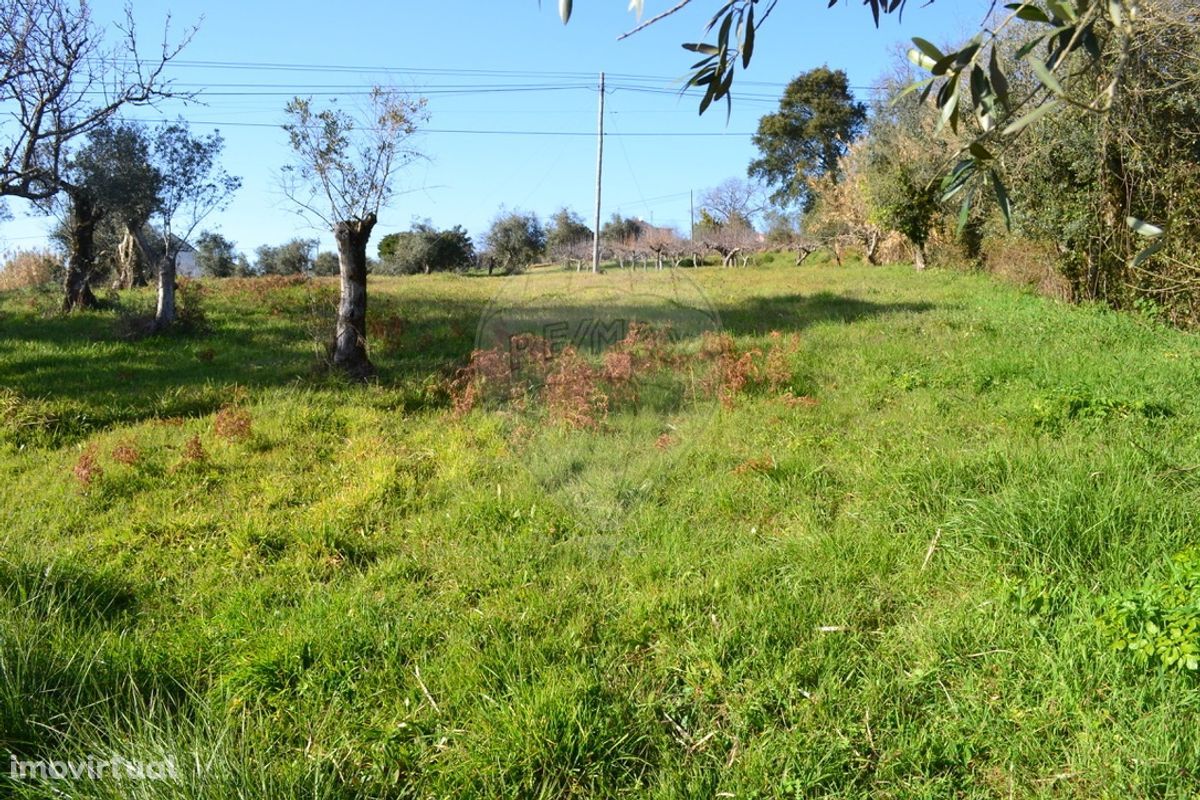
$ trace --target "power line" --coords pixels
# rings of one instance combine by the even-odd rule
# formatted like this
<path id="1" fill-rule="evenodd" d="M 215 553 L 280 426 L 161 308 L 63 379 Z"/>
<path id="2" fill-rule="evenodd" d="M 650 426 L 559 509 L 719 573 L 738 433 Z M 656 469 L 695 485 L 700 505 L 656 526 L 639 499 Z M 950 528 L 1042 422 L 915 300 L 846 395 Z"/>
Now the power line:
<path id="1" fill-rule="evenodd" d="M 594 73 L 575 71 L 540 71 L 479 68 L 443 68 L 349 65 L 302 63 L 176 59 L 170 62 L 170 68 L 323 73 L 341 74 L 350 73 L 370 73 L 396 75 L 531 78 L 562 80 L 590 80 Z M 607 73 L 611 80 L 636 83 L 681 84 L 687 78 L 679 75 L 668 76 L 633 73 Z M 783 89 L 789 82 L 755 80 L 739 77 L 738 85 L 776 88 Z M 854 91 L 873 91 L 879 88 L 875 86 L 849 86 Z"/>
<path id="2" fill-rule="evenodd" d="M 485 135 L 508 136 L 568 137 L 594 137 L 596 133 L 588 131 L 553 131 L 486 129 L 448 129 L 426 128 L 419 131 L 421 133 L 445 135 Z M 682 132 L 641 131 L 635 132 L 607 133 L 608 136 L 628 137 L 632 138 L 717 137 L 730 137 L 734 138 L 749 137 L 754 133 L 744 132 L 702 132 L 688 131 Z M 282 129 L 282 124 L 207 120 L 186 120 L 192 125 L 210 125 L 220 127 L 238 127 Z M 149 123 L 174 121 L 170 118 L 164 117 L 156 119 L 139 118 L 131 121 Z M 369 127 L 362 130 L 374 130 Z"/>

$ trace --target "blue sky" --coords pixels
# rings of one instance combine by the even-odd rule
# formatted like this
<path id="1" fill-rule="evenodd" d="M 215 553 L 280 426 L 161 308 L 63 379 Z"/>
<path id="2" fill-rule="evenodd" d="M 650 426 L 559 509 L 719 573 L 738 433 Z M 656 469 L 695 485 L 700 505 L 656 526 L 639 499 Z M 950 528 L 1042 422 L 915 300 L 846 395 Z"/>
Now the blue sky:
<path id="1" fill-rule="evenodd" d="M 392 84 L 429 98 L 430 120 L 416 142 L 427 157 L 400 176 L 401 195 L 382 215 L 376 239 L 426 217 L 441 227 L 459 224 L 480 235 L 501 206 L 548 215 L 565 204 L 590 219 L 593 212 L 597 75 L 609 72 L 604 218 L 615 211 L 687 230 L 690 190 L 702 191 L 729 177 L 742 177 L 755 151 L 749 139 L 759 117 L 771 111 L 786 82 L 802 71 L 824 64 L 846 70 L 854 87 L 871 86 L 912 35 L 946 42 L 976 29 L 988 4 L 982 0 L 943 0 L 930 7 L 913 1 L 902 22 L 887 18 L 877 31 L 858 0 L 827 10 L 825 0 L 783 0 L 762 31 L 754 62 L 735 85 L 734 110 L 727 122 L 723 107 L 697 117 L 697 97 L 672 92 L 693 59 L 678 44 L 699 38 L 717 0 L 695 0 L 690 8 L 622 42 L 615 38 L 637 22 L 622 0 L 578 0 L 570 26 L 558 21 L 556 0 L 473 0 L 366 2 L 193 2 L 189 0 L 135 0 L 135 11 L 144 45 L 152 46 L 168 13 L 176 33 L 197 22 L 199 31 L 169 72 L 181 89 L 202 90 L 201 103 L 132 110 L 129 117 L 149 121 L 184 116 L 200 132 L 219 128 L 226 139 L 225 166 L 244 181 L 232 206 L 205 226 L 221 231 L 252 257 L 254 248 L 300 236 L 321 238 L 323 248 L 332 248 L 332 238 L 297 214 L 279 192 L 277 177 L 289 154 L 281 124 L 283 107 L 291 96 L 340 97 L 345 104 L 374 84 Z M 17 220 L 0 225 L 0 250 L 37 245 L 49 223 L 12 201 Z M 100 22 L 121 18 L 121 0 L 93 0 L 93 16 Z M 647 16 L 673 5 L 675 0 L 646 0 Z"/>

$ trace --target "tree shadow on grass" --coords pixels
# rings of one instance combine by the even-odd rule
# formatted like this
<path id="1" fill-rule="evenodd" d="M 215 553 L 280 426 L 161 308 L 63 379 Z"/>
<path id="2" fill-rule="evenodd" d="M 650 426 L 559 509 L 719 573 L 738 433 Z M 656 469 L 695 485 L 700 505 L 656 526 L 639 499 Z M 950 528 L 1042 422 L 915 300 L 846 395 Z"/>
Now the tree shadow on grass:
<path id="1" fill-rule="evenodd" d="M 799 332 L 817 325 L 831 323 L 852 324 L 861 320 L 899 314 L 916 314 L 929 312 L 937 308 L 934 304 L 926 302 L 877 303 L 830 292 L 821 292 L 810 295 L 791 294 L 773 297 L 754 297 L 745 302 L 717 306 L 724 329 L 733 335 L 764 335 L 772 331 L 787 333 Z"/>
<path id="2" fill-rule="evenodd" d="M 0 388 L 14 389 L 21 398 L 35 399 L 64 419 L 60 432 L 41 443 L 59 445 L 78 441 L 95 431 L 157 418 L 207 416 L 229 400 L 229 387 L 238 386 L 253 391 L 292 385 L 339 393 L 356 391 L 356 387 L 333 380 L 319 371 L 321 344 L 303 321 L 252 307 L 243 312 L 214 315 L 208 333 L 158 336 L 132 342 L 113 335 L 111 316 L 101 314 L 64 316 L 6 315 L 0 319 Z M 790 333 L 829 323 L 852 324 L 860 320 L 932 311 L 934 304 L 923 302 L 876 303 L 843 294 L 822 292 L 810 295 L 790 294 L 687 309 L 679 314 L 650 299 L 634 298 L 629 301 L 590 307 L 574 298 L 521 305 L 520 316 L 530 331 L 557 321 L 595 317 L 627 321 L 687 320 L 673 335 L 678 342 L 698 338 L 706 330 L 724 330 L 736 336 L 759 336 L 774 331 Z M 370 320 L 398 319 L 392 334 L 370 333 L 373 360 L 378 368 L 377 382 L 384 388 L 399 388 L 434 377 L 446 377 L 469 360 L 472 350 L 489 344 L 479 338 L 480 322 L 495 308 L 487 298 L 432 298 L 418 302 L 392 293 L 380 293 L 372 302 Z"/>

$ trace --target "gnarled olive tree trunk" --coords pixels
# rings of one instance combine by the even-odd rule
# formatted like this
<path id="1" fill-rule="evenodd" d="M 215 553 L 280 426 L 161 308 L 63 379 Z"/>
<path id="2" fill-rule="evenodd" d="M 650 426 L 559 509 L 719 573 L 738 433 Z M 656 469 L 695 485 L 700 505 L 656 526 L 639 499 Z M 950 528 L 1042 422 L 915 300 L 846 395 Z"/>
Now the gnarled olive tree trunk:
<path id="1" fill-rule="evenodd" d="M 147 279 L 148 247 L 140 231 L 140 225 L 129 223 L 118 246 L 117 255 L 118 270 L 113 282 L 113 288 L 126 290 L 147 285 Z"/>
<path id="2" fill-rule="evenodd" d="M 338 249 L 341 286 L 335 337 L 332 349 L 333 365 L 354 379 L 365 379 L 375 372 L 368 357 L 366 345 L 367 283 L 367 264 L 366 247 L 377 219 L 375 214 L 369 214 L 366 218 L 338 222 L 333 228 Z"/>
<path id="3" fill-rule="evenodd" d="M 68 225 L 70 241 L 70 249 L 64 282 L 64 292 L 63 311 L 96 307 L 97 302 L 90 286 L 90 281 L 95 268 L 95 250 L 94 243 L 96 226 L 104 215 L 86 192 L 72 192 L 71 197 L 71 210 Z"/>

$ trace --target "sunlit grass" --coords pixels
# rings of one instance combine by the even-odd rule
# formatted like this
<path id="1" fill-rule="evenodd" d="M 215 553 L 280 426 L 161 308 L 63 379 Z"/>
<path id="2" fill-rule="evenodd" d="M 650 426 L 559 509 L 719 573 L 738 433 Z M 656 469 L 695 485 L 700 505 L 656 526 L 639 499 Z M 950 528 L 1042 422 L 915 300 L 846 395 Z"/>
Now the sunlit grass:
<path id="1" fill-rule="evenodd" d="M 446 384 L 476 346 L 479 321 L 519 283 L 573 320 L 589 302 L 573 272 L 509 279 L 436 275 L 372 281 L 376 384 L 347 385 L 319 369 L 331 288 L 208 286 L 208 331 L 134 341 L 116 336 L 117 311 L 47 316 L 53 298 L 19 293 L 0 300 L 0 749 L 28 758 L 69 760 L 104 754 L 178 761 L 179 782 L 12 783 L 0 768 L 3 791 L 21 797 L 519 797 L 1186 797 L 1200 775 L 1196 682 L 1184 672 L 1143 666 L 1114 649 L 1099 620 L 1117 596 L 1170 574 L 1169 558 L 1197 541 L 1200 444 L 1196 338 L 1099 309 L 1061 306 L 972 275 L 860 267 L 789 266 L 784 257 L 766 268 L 681 270 L 741 350 L 772 348 L 772 332 L 796 336 L 786 387 L 752 386 L 725 405 L 712 399 L 615 408 L 603 427 L 574 431 L 545 421 L 537 409 L 483 408 L 455 416 Z M 640 297 L 661 297 L 676 275 L 656 272 L 581 278 Z M 89 447 L 99 467 L 85 484 L 76 472 Z M 223 407 L 244 414 L 245 428 L 217 424 Z M 700 370 L 694 337 L 674 344 Z"/>

